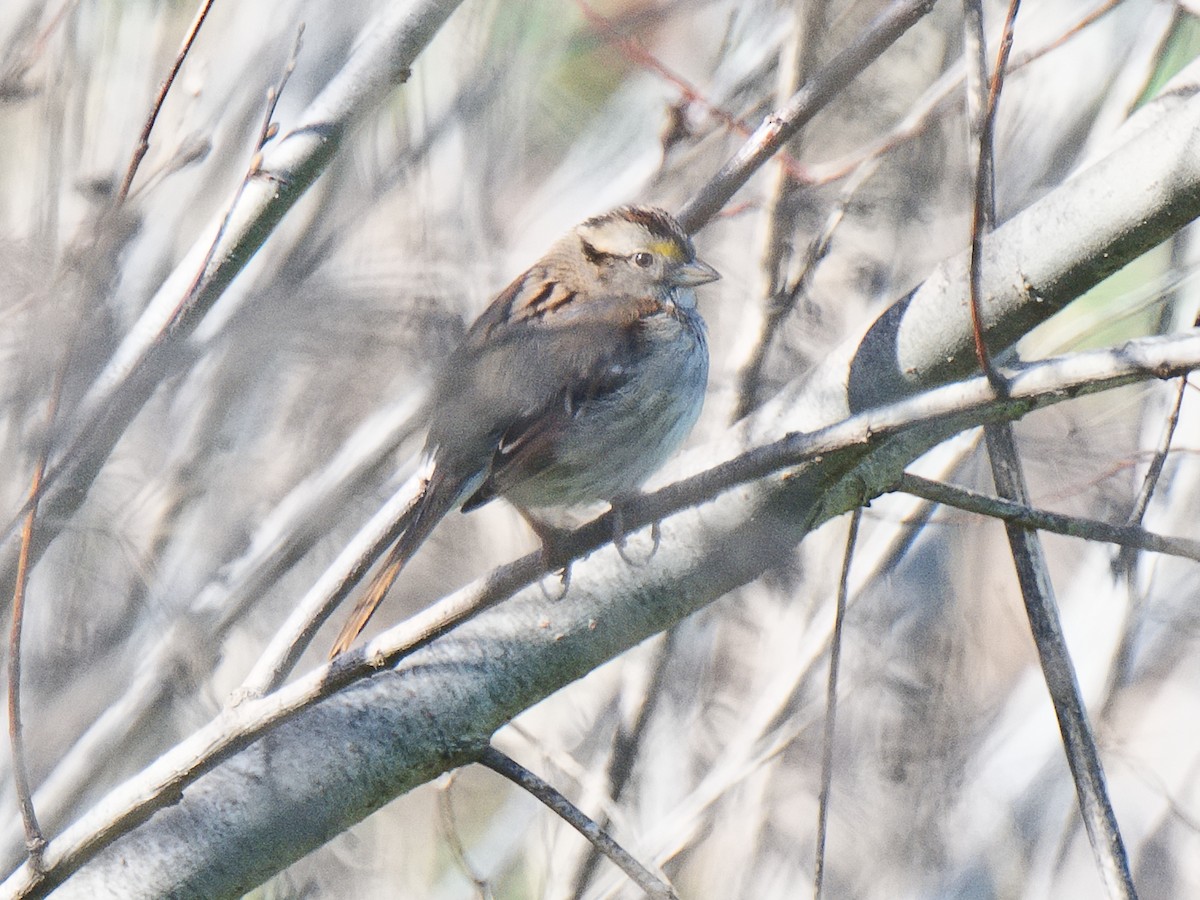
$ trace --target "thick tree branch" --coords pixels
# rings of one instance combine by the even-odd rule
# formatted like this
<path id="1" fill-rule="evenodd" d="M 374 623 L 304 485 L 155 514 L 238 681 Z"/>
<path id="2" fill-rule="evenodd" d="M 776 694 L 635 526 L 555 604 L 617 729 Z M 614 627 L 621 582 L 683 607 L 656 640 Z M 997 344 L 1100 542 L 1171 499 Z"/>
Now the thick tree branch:
<path id="1" fill-rule="evenodd" d="M 233 707 L 104 800 L 46 847 L 45 862 L 54 881 L 115 840 L 60 888 L 60 896 L 89 896 L 121 872 L 122 891 L 144 883 L 147 896 L 235 896 L 410 788 L 475 757 L 495 731 L 516 714 L 597 666 L 761 574 L 815 526 L 889 489 L 909 461 L 945 437 L 984 420 L 1017 418 L 1033 408 L 1096 390 L 1200 367 L 1200 336 L 1150 340 L 1037 365 L 1012 379 L 1011 396 L 999 401 L 984 379 L 948 386 L 811 434 L 796 434 L 645 498 L 625 514 L 632 527 L 642 526 L 680 508 L 686 511 L 663 521 L 663 546 L 644 568 L 631 569 L 611 547 L 575 564 L 571 590 L 563 600 L 552 603 L 533 585 L 499 608 L 488 609 L 545 571 L 535 553 L 447 599 L 480 615 L 431 642 L 422 632 L 426 622 L 405 623 L 269 696 Z M 0 897 L 22 897 L 46 884 L 25 866 L 0 887 Z M 611 525 L 600 519 L 576 534 L 573 549 L 581 553 L 611 541 Z M 300 830 L 274 828 L 279 820 L 305 822 Z"/>

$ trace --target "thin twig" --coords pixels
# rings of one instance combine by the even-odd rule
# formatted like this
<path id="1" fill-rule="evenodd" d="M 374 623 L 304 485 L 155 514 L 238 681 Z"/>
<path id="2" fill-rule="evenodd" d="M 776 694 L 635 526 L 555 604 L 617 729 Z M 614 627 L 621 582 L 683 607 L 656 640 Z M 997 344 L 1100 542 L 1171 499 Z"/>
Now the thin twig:
<path id="1" fill-rule="evenodd" d="M 637 715 L 632 727 L 626 731 L 619 726 L 613 740 L 613 750 L 607 766 L 608 796 L 614 803 L 619 800 L 634 770 L 634 764 L 643 739 L 658 708 L 670 663 L 674 656 L 676 628 L 668 632 L 658 649 Z M 601 852 L 594 845 L 574 879 L 573 900 L 581 900 L 600 860 Z M 607 818 L 600 820 L 602 825 L 607 825 Z"/>
<path id="2" fill-rule="evenodd" d="M 783 107 L 767 116 L 733 158 L 679 211 L 678 220 L 689 233 L 696 233 L 721 210 L 738 190 L 817 112 L 837 93 L 932 9 L 934 0 L 895 0 L 885 11 L 857 35 L 854 41 L 817 72 Z"/>
<path id="3" fill-rule="evenodd" d="M 820 900 L 823 894 L 826 843 L 829 801 L 832 783 L 838 683 L 843 628 L 848 594 L 849 575 L 862 515 L 862 506 L 855 508 L 851 514 L 841 574 L 838 586 L 834 621 L 831 639 L 826 699 L 826 711 L 822 741 L 821 789 L 819 794 L 814 874 L 814 897 Z"/>
<path id="4" fill-rule="evenodd" d="M 987 496 L 970 490 L 905 473 L 896 486 L 896 490 L 922 499 L 1034 529 L 1087 540 L 1110 543 L 1125 548 L 1165 554 L 1200 562 L 1200 541 L 1184 538 L 1159 535 L 1134 525 L 1115 525 L 1092 519 L 1070 516 L 1030 507 L 1005 499 Z"/>
<path id="5" fill-rule="evenodd" d="M 69 331 L 69 335 L 51 387 L 47 404 L 45 433 L 39 449 L 30 486 L 29 497 L 20 539 L 12 604 L 7 673 L 8 681 L 7 698 L 10 742 L 14 783 L 24 827 L 26 847 L 33 869 L 38 872 L 44 867 L 42 858 L 46 841 L 38 823 L 28 775 L 20 700 L 22 638 L 25 610 L 25 603 L 38 508 L 37 500 L 47 465 L 66 378 L 72 363 L 82 323 L 80 318 Z"/>
<path id="6" fill-rule="evenodd" d="M 1074 669 L 1067 648 L 1042 547 L 1035 532 L 1013 522 L 1005 523 L 1021 590 L 1042 669 L 1055 710 L 1067 760 L 1074 779 L 1081 815 L 1109 897 L 1134 900 L 1136 895 L 1123 842 L 1107 791 L 1103 768 Z M 985 429 L 997 492 L 1027 505 L 1028 501 L 1023 473 L 1008 462 L 1018 459 L 1010 427 L 998 426 Z"/>
<path id="7" fill-rule="evenodd" d="M 172 65 L 166 77 L 160 85 L 117 194 L 115 202 L 119 205 L 125 201 L 137 171 L 149 148 L 149 138 L 165 100 L 209 12 L 214 0 L 202 0 L 195 16 L 186 33 Z"/>
<path id="8" fill-rule="evenodd" d="M 196 272 L 190 288 L 180 302 L 173 319 L 177 319 L 183 311 L 195 304 L 196 298 L 208 275 L 209 268 L 224 239 L 227 230 L 247 188 L 252 180 L 262 174 L 262 152 L 266 145 L 278 133 L 278 125 L 273 121 L 278 102 L 295 67 L 302 45 L 305 25 L 302 23 L 298 26 L 292 49 L 278 82 L 268 88 L 263 118 L 250 163 L 238 186 L 204 258 Z"/>
<path id="9" fill-rule="evenodd" d="M 1132 667 L 1136 643 L 1141 633 L 1141 614 L 1144 603 L 1144 594 L 1137 582 L 1139 556 L 1132 547 L 1124 547 L 1112 563 L 1114 574 L 1124 577 L 1129 601 L 1126 625 L 1122 632 L 1104 694 L 1104 701 L 1099 714 L 1100 721 L 1107 721 L 1117 701 L 1118 689 L 1127 683 Z M 1133 508 L 1126 521 L 1127 525 L 1140 526 L 1161 475 L 1174 438 L 1189 380 L 1185 377 L 1179 380 L 1175 398 L 1157 448 L 1153 454 Z"/>
<path id="10" fill-rule="evenodd" d="M 462 842 L 455 812 L 453 806 L 451 792 L 456 773 L 449 773 L 438 792 L 438 805 L 442 828 L 443 836 L 462 873 L 470 880 L 478 898 L 486 900 L 494 895 L 490 884 L 477 873 L 467 856 L 466 849 Z"/>
<path id="11" fill-rule="evenodd" d="M 989 81 L 986 72 L 986 55 L 982 15 L 982 0 L 968 0 L 965 4 L 967 29 L 971 44 L 979 46 L 974 60 L 984 69 L 979 73 L 968 60 L 968 85 L 977 85 L 981 91 L 985 82 L 988 86 L 985 101 L 979 103 L 973 91 L 969 92 L 978 108 L 978 117 L 972 129 L 977 141 L 977 146 L 969 263 L 969 305 L 975 352 L 981 369 L 998 392 L 1005 391 L 1005 384 L 991 360 L 984 336 L 982 284 L 982 253 L 984 236 L 995 228 L 994 134 L 1000 93 L 1013 40 L 1013 31 L 1020 0 L 1011 0 L 995 68 Z"/>
<path id="12" fill-rule="evenodd" d="M 1057 715 L 1065 753 L 1074 779 L 1080 809 L 1095 857 L 1111 897 L 1136 898 L 1126 852 L 1107 792 L 1103 769 L 1071 659 L 1065 642 L 1052 584 L 1038 533 L 1009 520 L 1005 526 L 1023 598 L 1047 687 Z M 982 274 L 982 239 L 995 225 L 992 135 L 1020 0 L 1010 0 L 997 62 L 990 81 L 984 118 L 979 129 L 979 151 L 971 230 L 970 282 L 972 322 L 978 359 L 990 383 L 1000 396 L 1006 395 L 1010 384 L 992 367 L 984 342 L 980 311 Z M 1010 423 L 985 426 L 985 435 L 994 483 L 1000 497 L 1026 506 L 1030 506 L 1026 483 Z M 982 31 L 982 11 L 977 20 Z M 967 0 L 968 6 L 980 0 Z"/>
<path id="13" fill-rule="evenodd" d="M 528 792 L 584 836 L 592 845 L 626 873 L 649 897 L 665 900 L 677 900 L 677 896 L 669 884 L 654 875 L 614 840 L 594 821 L 588 817 L 558 791 L 542 779 L 490 745 L 481 752 L 479 762 Z"/>
<path id="14" fill-rule="evenodd" d="M 20 700 L 21 666 L 21 640 L 29 562 L 29 549 L 32 544 L 36 513 L 36 505 L 26 515 L 22 533 L 12 605 L 7 673 L 8 679 L 7 699 L 10 743 L 14 784 L 25 832 L 25 841 L 30 863 L 35 872 L 43 870 L 43 852 L 47 843 L 38 823 L 32 798 L 25 752 Z M 44 468 L 45 456 L 43 452 L 34 474 L 31 489 L 35 493 Z"/>
<path id="15" fill-rule="evenodd" d="M 1153 455 L 1126 523 L 1130 526 L 1140 526 L 1162 473 L 1178 424 L 1184 398 L 1187 392 L 1188 380 L 1185 376 L 1179 380 L 1175 399 L 1167 418 L 1159 444 Z M 1133 554 L 1124 550 L 1114 564 L 1118 570 L 1129 568 Z"/>
<path id="16" fill-rule="evenodd" d="M 746 416 L 758 404 L 763 368 L 771 345 L 780 325 L 794 306 L 800 289 L 788 285 L 788 273 L 795 237 L 797 197 L 805 181 L 797 177 L 786 167 L 775 174 L 767 204 L 767 220 L 762 267 L 764 313 L 759 335 L 747 359 L 738 373 L 738 398 L 732 418 L 735 422 Z M 781 83 L 777 93 L 777 102 L 783 103 L 803 85 L 813 66 L 814 49 L 826 28 L 827 0 L 796 5 L 791 37 L 779 61 Z M 813 269 L 811 261 L 817 252 L 810 246 L 808 262 L 802 269 L 801 280 Z"/>

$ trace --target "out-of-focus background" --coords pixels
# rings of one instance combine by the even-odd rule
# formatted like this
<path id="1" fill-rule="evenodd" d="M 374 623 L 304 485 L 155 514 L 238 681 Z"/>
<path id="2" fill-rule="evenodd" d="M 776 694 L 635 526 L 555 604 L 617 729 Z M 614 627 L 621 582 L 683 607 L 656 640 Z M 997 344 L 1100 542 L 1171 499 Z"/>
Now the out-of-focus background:
<path id="1" fill-rule="evenodd" d="M 764 0 L 466 0 L 420 58 L 409 81 L 367 119 L 183 346 L 73 512 L 47 522 L 54 535 L 29 579 L 23 676 L 26 741 L 42 824 L 51 836 L 111 787 L 216 714 L 306 588 L 410 468 L 420 439 L 404 430 L 430 372 L 489 298 L 578 220 L 626 201 L 678 209 L 808 74 L 847 45 L 884 3 Z M 192 1 L 9 0 L 0 6 L 0 516 L 7 528 L 25 499 L 57 393 L 59 430 L 165 278 L 227 207 L 252 160 L 272 85 L 279 84 L 303 22 L 303 41 L 274 116 L 284 131 L 339 69 L 384 0 L 216 2 L 164 106 L 126 203 L 113 202 L 159 85 L 196 10 Z M 825 877 L 828 897 L 1097 897 L 1101 892 L 999 525 L 890 496 L 868 508 L 852 570 Z M 637 857 L 661 864 L 685 898 L 793 898 L 811 891 L 828 639 L 846 524 L 831 522 L 759 580 L 540 704 L 499 735 L 497 744 L 598 816 Z M 961 5 L 946 0 L 841 94 L 696 237 L 700 254 L 725 276 L 701 294 L 713 355 L 711 390 L 693 447 L 797 377 L 967 242 L 970 199 Z M 1052 572 L 1142 898 L 1200 896 L 1200 579 L 1194 564 L 1048 536 Z M 635 897 L 637 891 L 532 799 L 485 771 L 468 769 L 405 796 L 257 890 L 260 897 Z M 1190 7 L 1154 0 L 1100 4 L 1044 0 L 1021 9 L 1013 60 L 1045 51 L 1010 75 L 1000 107 L 996 190 L 1002 219 L 1048 191 L 1106 142 L 1129 113 L 1200 48 Z M 1128 515 L 1175 388 L 1135 388 L 1033 416 L 1018 429 L 1038 505 L 1120 522 Z M 1028 358 L 1191 326 L 1197 311 L 1194 252 L 1186 230 L 1030 336 L 1020 349 Z M 535 544 L 516 516 L 502 504 L 447 520 L 402 576 L 373 627 L 391 623 Z M 1163 532 L 1195 536 L 1196 398 L 1191 391 L 1148 523 Z M 927 460 L 923 471 L 991 490 L 971 434 Z M 289 520 L 285 502 L 331 469 L 347 479 L 317 515 Z M 243 565 L 273 522 L 284 522 L 297 547 L 248 577 Z M 11 777 L 0 778 L 6 873 L 24 857 Z M 396 438 L 348 478 L 337 460 L 390 434 Z M 810 244 L 824 235 L 829 250 L 809 272 Z M 984 15 L 994 36 L 1004 10 L 989 2 Z M 787 309 L 763 345 L 771 309 Z"/>

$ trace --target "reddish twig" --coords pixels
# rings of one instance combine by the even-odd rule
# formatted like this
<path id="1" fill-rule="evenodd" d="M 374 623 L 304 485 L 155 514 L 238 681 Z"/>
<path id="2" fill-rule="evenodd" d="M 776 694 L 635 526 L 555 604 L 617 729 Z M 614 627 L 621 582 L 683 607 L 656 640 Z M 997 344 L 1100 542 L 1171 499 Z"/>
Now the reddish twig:
<path id="1" fill-rule="evenodd" d="M 699 107 L 730 130 L 744 137 L 750 136 L 752 130 L 749 124 L 708 99 L 701 91 L 665 64 L 633 38 L 621 34 L 608 18 L 598 12 L 585 0 L 575 0 L 583 15 L 594 28 L 603 33 L 606 39 L 619 46 L 626 57 L 638 65 L 658 75 L 677 89 L 687 105 L 694 105 Z M 807 183 L 811 181 L 806 167 L 788 154 L 782 152 L 776 157 L 792 178 L 801 183 Z"/>
<path id="2" fill-rule="evenodd" d="M 1016 15 L 1019 9 L 1020 0 L 1011 0 L 1006 18 L 995 65 L 989 81 L 986 102 L 981 109 L 978 131 L 979 152 L 977 159 L 971 237 L 969 272 L 969 304 L 975 350 L 981 369 L 995 389 L 1002 394 L 1006 389 L 1006 383 L 994 365 L 986 345 L 982 315 L 982 257 L 983 235 L 995 228 L 994 163 L 994 134 L 999 98 L 1013 42 Z"/>
<path id="3" fill-rule="evenodd" d="M 935 116 L 943 114 L 957 96 L 956 91 L 961 84 L 962 74 L 950 77 L 948 72 L 927 93 L 894 129 L 873 143 L 841 157 L 823 163 L 810 163 L 807 168 L 813 184 L 825 184 L 845 178 L 864 164 L 884 155 L 924 132 Z M 1114 9 L 1122 0 L 1106 0 L 1067 28 L 1058 36 L 1042 46 L 1025 51 L 1012 60 L 1007 69 L 1009 74 L 1014 73 L 1061 46 Z"/>
<path id="4" fill-rule="evenodd" d="M 696 196 L 692 197 L 678 213 L 678 220 L 689 233 L 696 233 L 719 212 L 742 186 L 821 109 L 842 89 L 932 9 L 933 0 L 893 0 L 888 7 L 858 34 L 848 45 L 809 79 L 784 106 L 768 115 L 739 150 Z"/>
<path id="5" fill-rule="evenodd" d="M 115 200 L 118 205 L 125 201 L 137 171 L 149 148 L 149 138 L 165 100 L 215 0 L 201 0 L 200 5 L 168 73 L 159 88 L 118 192 Z"/>
<path id="6" fill-rule="evenodd" d="M 42 855 L 47 842 L 36 818 L 26 761 L 20 695 L 21 673 L 21 642 L 23 630 L 26 594 L 40 489 L 48 462 L 52 432 L 60 404 L 63 388 L 79 332 L 78 326 L 72 331 L 50 392 L 46 418 L 46 432 L 39 451 L 30 485 L 29 498 L 21 531 L 11 613 L 7 674 L 8 678 L 7 702 L 14 785 L 22 818 L 30 862 L 35 871 L 42 871 Z"/>
<path id="7" fill-rule="evenodd" d="M 26 762 L 20 704 L 21 639 L 24 613 L 25 591 L 28 579 L 29 551 L 32 543 L 36 514 L 36 504 L 27 512 L 22 530 L 12 607 L 9 644 L 7 705 L 14 785 L 25 831 L 26 847 L 32 867 L 39 872 L 43 867 L 42 858 L 46 840 L 40 829 L 33 803 Z M 32 480 L 31 493 L 35 496 L 45 467 L 46 455 L 43 450 Z"/>

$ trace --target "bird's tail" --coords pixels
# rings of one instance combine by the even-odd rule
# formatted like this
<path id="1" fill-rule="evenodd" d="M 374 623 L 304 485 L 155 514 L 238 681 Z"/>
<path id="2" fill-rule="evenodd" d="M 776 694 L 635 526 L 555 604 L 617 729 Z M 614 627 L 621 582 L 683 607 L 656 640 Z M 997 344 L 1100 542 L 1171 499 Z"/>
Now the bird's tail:
<path id="1" fill-rule="evenodd" d="M 386 595 L 396 577 L 430 534 L 436 525 L 456 504 L 463 490 L 462 480 L 447 478 L 435 469 L 403 516 L 409 520 L 388 555 L 383 566 L 374 577 L 341 629 L 328 654 L 331 659 L 349 648 L 364 628 Z"/>

